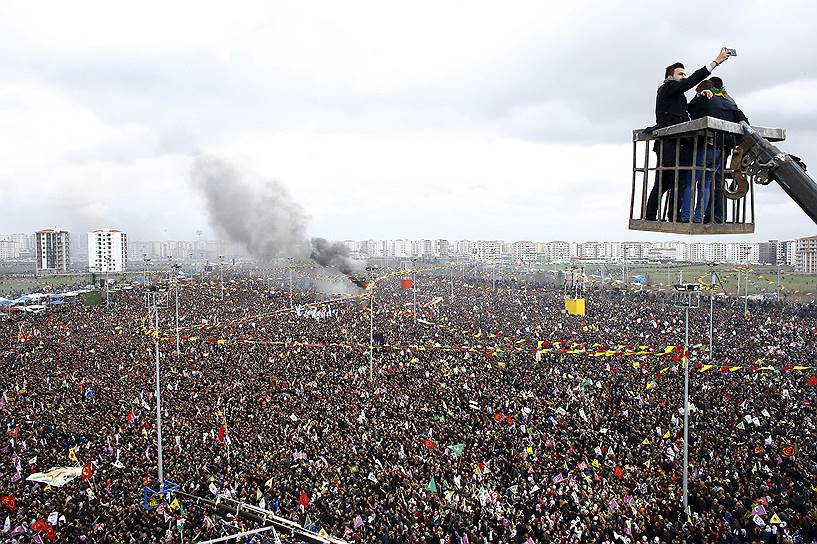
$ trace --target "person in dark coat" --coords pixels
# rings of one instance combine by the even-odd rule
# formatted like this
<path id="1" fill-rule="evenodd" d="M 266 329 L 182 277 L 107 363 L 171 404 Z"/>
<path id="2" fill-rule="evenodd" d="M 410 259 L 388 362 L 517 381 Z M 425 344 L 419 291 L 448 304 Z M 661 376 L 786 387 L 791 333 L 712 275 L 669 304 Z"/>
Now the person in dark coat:
<path id="1" fill-rule="evenodd" d="M 705 222 L 710 222 L 713 209 L 716 223 L 723 223 L 724 202 L 722 194 L 722 166 L 737 143 L 738 136 L 731 134 L 724 134 L 722 141 L 707 141 L 703 138 L 699 139 L 696 161 L 696 165 L 702 169 L 696 171 L 696 205 L 693 221 L 701 223 L 701 206 L 704 211 L 703 218 Z M 700 83 L 696 89 L 698 94 L 689 104 L 688 109 L 692 120 L 707 116 L 736 123 L 744 121 L 748 123 L 748 119 L 731 97 L 726 94 L 721 78 L 712 78 Z M 680 217 L 682 221 L 689 221 L 691 194 L 691 184 L 685 184 L 682 193 Z M 712 194 L 712 179 L 717 180 Z M 709 206 L 710 196 L 714 199 L 713 206 Z M 711 96 L 702 94 L 706 91 L 712 92 Z M 712 170 L 704 172 L 704 168 Z"/>
<path id="2" fill-rule="evenodd" d="M 656 125 L 646 130 L 650 131 L 683 122 L 688 121 L 687 102 L 684 93 L 693 88 L 710 74 L 713 69 L 730 57 L 727 50 L 723 47 L 715 60 L 708 65 L 697 70 L 687 79 L 684 64 L 678 62 L 665 68 L 665 80 L 657 90 L 655 110 Z M 655 142 L 654 150 L 658 155 L 660 167 L 692 166 L 691 143 L 688 139 L 676 139 Z M 648 198 L 646 209 L 646 220 L 657 220 L 660 200 L 667 191 L 674 191 L 675 176 L 673 171 L 658 170 L 656 180 Z M 682 186 L 685 179 L 689 179 L 689 170 L 680 172 L 679 181 Z M 673 192 L 670 192 L 669 209 L 674 210 Z M 668 220 L 674 220 L 673 216 Z"/>

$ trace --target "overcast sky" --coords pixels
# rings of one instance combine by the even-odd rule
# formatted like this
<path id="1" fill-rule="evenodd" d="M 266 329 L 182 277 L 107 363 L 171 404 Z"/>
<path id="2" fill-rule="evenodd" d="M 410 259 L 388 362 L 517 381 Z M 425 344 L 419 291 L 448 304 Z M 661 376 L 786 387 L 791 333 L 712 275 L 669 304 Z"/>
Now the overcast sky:
<path id="1" fill-rule="evenodd" d="M 253 180 L 280 179 L 310 216 L 309 233 L 330 238 L 498 238 L 508 240 L 642 240 L 662 237 L 627 231 L 632 129 L 653 124 L 655 92 L 666 65 L 680 59 L 690 72 L 713 59 L 722 45 L 737 48 L 738 55 L 716 70 L 754 125 L 787 127 L 789 140 L 780 146 L 817 167 L 817 2 L 674 3 L 669 10 L 653 2 L 352 2 L 338 2 L 108 2 L 2 2 L 0 16 L 0 233 L 27 232 L 56 224 L 80 233 L 98 227 L 121 228 L 134 239 L 194 239 L 197 229 L 212 237 L 201 197 L 193 191 L 188 177 L 193 158 L 202 152 L 227 158 Z M 791 238 L 814 234 L 817 228 L 775 184 L 756 189 L 757 233 L 748 239 Z"/>

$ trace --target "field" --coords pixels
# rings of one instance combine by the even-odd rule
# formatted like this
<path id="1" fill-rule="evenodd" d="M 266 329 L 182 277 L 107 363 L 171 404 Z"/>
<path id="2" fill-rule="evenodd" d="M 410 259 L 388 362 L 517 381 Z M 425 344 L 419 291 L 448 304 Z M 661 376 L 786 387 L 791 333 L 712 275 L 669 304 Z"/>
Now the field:
<path id="1" fill-rule="evenodd" d="M 749 280 L 748 295 L 776 292 L 779 267 L 756 265 L 747 266 L 730 264 L 721 264 L 713 266 L 720 279 L 722 290 L 731 295 L 735 295 L 738 287 L 738 271 L 741 275 L 740 284 L 741 296 L 745 293 L 745 279 L 748 273 Z M 627 276 L 645 275 L 649 285 L 664 288 L 668 285 L 683 282 L 700 282 L 708 284 L 710 280 L 710 272 L 713 268 L 704 264 L 680 263 L 669 264 L 627 264 Z M 780 267 L 779 283 L 781 292 L 802 301 L 814 300 L 817 293 L 817 275 L 796 274 L 790 267 Z M 584 265 L 585 273 L 604 277 L 613 280 L 622 280 L 622 263 L 591 263 Z M 544 269 L 569 270 L 569 265 L 544 265 Z"/>
<path id="2" fill-rule="evenodd" d="M 47 286 L 51 287 L 52 292 L 64 291 L 84 286 L 91 283 L 91 274 L 79 274 L 52 275 L 37 277 L 24 277 L 13 275 L 0 276 L 0 296 L 8 298 L 25 294 L 40 292 Z M 126 273 L 124 274 L 111 274 L 110 279 L 117 281 L 134 281 L 141 278 L 142 273 Z"/>

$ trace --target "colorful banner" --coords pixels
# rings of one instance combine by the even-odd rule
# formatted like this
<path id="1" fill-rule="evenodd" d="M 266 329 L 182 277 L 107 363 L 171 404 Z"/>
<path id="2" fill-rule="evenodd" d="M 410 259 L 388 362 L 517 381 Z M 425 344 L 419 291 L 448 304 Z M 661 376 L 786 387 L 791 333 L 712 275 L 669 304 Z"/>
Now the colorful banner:
<path id="1" fill-rule="evenodd" d="M 46 472 L 40 472 L 34 473 L 27 477 L 25 480 L 43 483 L 56 487 L 62 487 L 69 482 L 81 476 L 83 471 L 83 467 L 53 467 Z"/>

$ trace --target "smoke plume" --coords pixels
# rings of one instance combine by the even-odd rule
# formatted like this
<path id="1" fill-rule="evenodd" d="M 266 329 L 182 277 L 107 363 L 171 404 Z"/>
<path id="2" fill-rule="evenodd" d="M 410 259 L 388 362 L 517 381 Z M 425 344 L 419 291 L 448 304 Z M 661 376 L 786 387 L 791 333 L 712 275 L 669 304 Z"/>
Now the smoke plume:
<path id="1" fill-rule="evenodd" d="M 323 238 L 308 239 L 307 231 L 308 216 L 299 203 L 294 201 L 285 187 L 277 180 L 266 181 L 260 189 L 248 183 L 234 166 L 216 157 L 202 156 L 196 159 L 191 170 L 192 182 L 205 198 L 208 214 L 214 227 L 232 241 L 240 244 L 260 262 L 267 262 L 277 257 L 310 258 L 322 266 L 335 267 L 348 276 L 356 268 L 350 258 L 348 248 L 340 242 L 331 243 Z"/>

